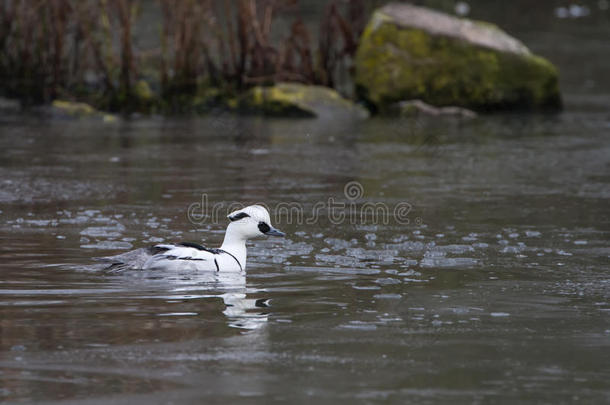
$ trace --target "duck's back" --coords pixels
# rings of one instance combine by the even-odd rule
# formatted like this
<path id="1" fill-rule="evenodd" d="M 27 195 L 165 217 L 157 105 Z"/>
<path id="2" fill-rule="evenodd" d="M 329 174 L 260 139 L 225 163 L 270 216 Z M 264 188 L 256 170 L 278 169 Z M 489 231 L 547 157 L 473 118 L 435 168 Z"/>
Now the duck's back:
<path id="1" fill-rule="evenodd" d="M 185 270 L 234 272 L 243 270 L 242 265 L 236 257 L 229 253 L 220 249 L 210 249 L 194 243 L 188 243 L 174 244 L 161 244 L 146 248 L 138 249 L 114 256 L 99 258 L 98 260 L 108 264 L 107 270 L 115 271 L 132 270 L 161 270 L 176 271 Z"/>
<path id="2" fill-rule="evenodd" d="M 185 243 L 178 245 L 157 245 L 153 248 L 164 249 L 164 250 L 150 256 L 142 266 L 143 269 L 191 270 L 210 271 L 219 271 L 217 264 L 216 255 L 213 249 L 208 249 L 196 244 Z"/>

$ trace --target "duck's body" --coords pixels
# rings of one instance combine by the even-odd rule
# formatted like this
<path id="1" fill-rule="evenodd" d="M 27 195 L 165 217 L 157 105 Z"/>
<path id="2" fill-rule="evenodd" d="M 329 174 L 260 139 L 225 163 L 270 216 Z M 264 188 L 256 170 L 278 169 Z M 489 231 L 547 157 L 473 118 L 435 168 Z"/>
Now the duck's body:
<path id="1" fill-rule="evenodd" d="M 150 270 L 155 269 L 178 270 L 188 270 L 226 272 L 239 272 L 245 270 L 247 256 L 246 241 L 251 238 L 262 235 L 284 236 L 284 234 L 271 226 L 268 212 L 264 207 L 253 205 L 232 213 L 228 217 L 232 221 L 227 228 L 222 246 L 217 249 L 207 248 L 195 243 L 165 244 L 159 244 L 151 247 L 138 249 L 115 256 L 100 258 L 105 262 L 110 264 L 110 268 L 115 270 L 132 269 Z"/>

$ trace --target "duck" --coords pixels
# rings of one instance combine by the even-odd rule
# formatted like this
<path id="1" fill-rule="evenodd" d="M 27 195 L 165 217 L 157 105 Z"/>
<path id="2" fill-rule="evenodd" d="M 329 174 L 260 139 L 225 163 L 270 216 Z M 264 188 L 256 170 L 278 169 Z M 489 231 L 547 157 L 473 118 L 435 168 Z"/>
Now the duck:
<path id="1" fill-rule="evenodd" d="M 158 244 L 153 246 L 137 249 L 114 256 L 103 257 L 95 259 L 107 264 L 106 270 L 118 271 L 125 270 L 188 270 L 222 272 L 246 272 L 247 252 L 246 242 L 250 239 L 263 236 L 285 237 L 285 233 L 273 227 L 267 209 L 260 205 L 251 205 L 242 209 L 231 212 L 228 216 L 230 222 L 227 227 L 222 245 L 218 248 L 208 248 L 194 242 L 184 242 L 176 244 Z"/>

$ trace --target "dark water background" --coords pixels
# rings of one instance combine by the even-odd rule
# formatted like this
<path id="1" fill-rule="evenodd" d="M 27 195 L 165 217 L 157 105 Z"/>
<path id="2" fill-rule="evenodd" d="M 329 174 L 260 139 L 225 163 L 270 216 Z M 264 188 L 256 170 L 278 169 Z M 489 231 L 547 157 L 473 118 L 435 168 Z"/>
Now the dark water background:
<path id="1" fill-rule="evenodd" d="M 466 121 L 372 119 L 365 122 L 239 118 L 222 113 L 204 118 L 144 118 L 110 124 L 93 121 L 50 120 L 31 115 L 0 115 L 0 402 L 119 403 L 420 403 L 607 403 L 610 399 L 609 245 L 610 215 L 610 15 L 590 1 L 590 17 L 557 19 L 553 2 L 529 10 L 524 2 L 492 2 L 486 7 L 473 2 L 471 16 L 495 21 L 560 66 L 566 110 L 558 115 L 499 115 Z M 361 208 L 364 203 L 383 203 L 391 213 L 398 204 L 408 203 L 411 209 L 406 217 L 336 223 L 323 214 L 313 222 L 282 217 L 276 225 L 289 234 L 285 240 L 255 240 L 250 245 L 247 277 L 155 272 L 106 273 L 94 266 L 90 258 L 163 241 L 199 240 L 214 247 L 222 241 L 226 220 L 190 222 L 186 210 L 204 198 L 212 204 L 264 202 L 272 208 L 283 202 L 300 203 L 307 220 L 318 203 L 334 199 Z M 345 197 L 344 186 L 353 180 L 362 186 L 360 199 Z M 271 298 L 270 308 L 253 305 L 259 298 Z"/>

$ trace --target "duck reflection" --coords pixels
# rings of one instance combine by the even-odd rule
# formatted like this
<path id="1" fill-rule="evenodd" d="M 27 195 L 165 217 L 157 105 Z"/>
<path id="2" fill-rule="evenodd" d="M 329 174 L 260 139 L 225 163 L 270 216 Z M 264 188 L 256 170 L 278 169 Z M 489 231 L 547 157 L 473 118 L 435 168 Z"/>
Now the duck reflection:
<path id="1" fill-rule="evenodd" d="M 227 308 L 222 312 L 228 319 L 228 325 L 232 327 L 248 330 L 258 329 L 264 326 L 268 320 L 268 314 L 264 309 L 269 307 L 267 299 L 255 299 L 247 298 L 246 293 L 232 293 L 224 293 L 220 296 Z"/>
<path id="2" fill-rule="evenodd" d="M 229 327 L 232 327 L 247 330 L 254 330 L 265 326 L 268 321 L 268 313 L 266 309 L 269 307 L 269 300 L 264 298 L 249 298 L 248 295 L 257 292 L 257 290 L 248 289 L 246 285 L 246 272 L 241 272 L 237 273 L 218 273 L 214 274 L 215 278 L 214 285 L 214 290 L 225 292 L 215 296 L 222 298 L 226 307 L 223 313 L 227 318 Z"/>
<path id="3" fill-rule="evenodd" d="M 270 305 L 270 300 L 266 298 L 252 298 L 252 295 L 260 291 L 256 289 L 248 288 L 246 272 L 200 272 L 189 270 L 177 272 L 165 273 L 161 277 L 157 276 L 147 277 L 152 282 L 163 282 L 166 286 L 169 281 L 173 287 L 168 295 L 162 298 L 181 299 L 200 299 L 221 298 L 226 308 L 221 312 L 226 316 L 228 326 L 245 330 L 253 330 L 263 328 L 268 323 L 268 309 Z"/>

